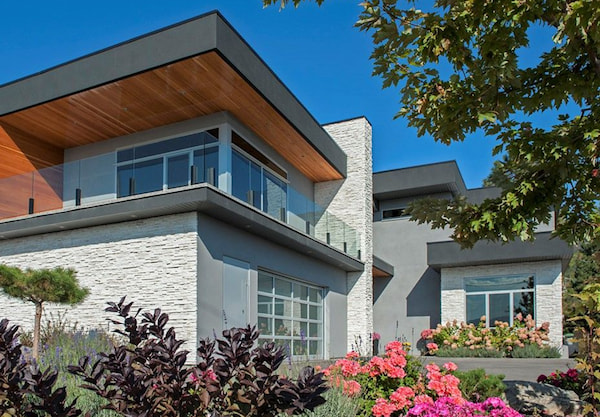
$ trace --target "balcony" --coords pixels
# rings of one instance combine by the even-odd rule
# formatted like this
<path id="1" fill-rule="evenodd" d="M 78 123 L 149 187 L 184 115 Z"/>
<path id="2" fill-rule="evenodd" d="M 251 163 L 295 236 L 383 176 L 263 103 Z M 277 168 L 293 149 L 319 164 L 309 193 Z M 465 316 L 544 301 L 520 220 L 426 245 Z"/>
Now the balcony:
<path id="1" fill-rule="evenodd" d="M 133 160 L 120 151 L 65 163 L 25 174 L 0 179 L 0 223 L 10 219 L 29 218 L 45 214 L 59 213 L 98 206 L 111 202 L 136 200 L 150 195 L 164 194 L 177 198 L 174 191 L 192 189 L 209 185 L 234 198 L 243 205 L 314 238 L 356 259 L 361 258 L 359 233 L 339 218 L 329 212 L 295 189 L 275 172 L 230 144 L 223 144 L 208 132 L 201 132 L 202 137 L 196 138 L 199 142 L 183 148 L 170 148 L 154 154 L 146 149 L 143 157 Z"/>

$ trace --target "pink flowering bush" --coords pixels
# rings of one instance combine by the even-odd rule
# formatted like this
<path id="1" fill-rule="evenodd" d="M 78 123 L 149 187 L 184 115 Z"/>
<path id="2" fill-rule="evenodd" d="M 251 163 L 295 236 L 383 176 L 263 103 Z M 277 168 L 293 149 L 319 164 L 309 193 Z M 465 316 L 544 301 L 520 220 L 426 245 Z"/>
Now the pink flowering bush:
<path id="1" fill-rule="evenodd" d="M 361 359 L 356 352 L 351 352 L 324 371 L 333 386 L 340 387 L 347 396 L 354 397 L 361 407 L 357 415 L 362 416 L 388 417 L 405 416 L 413 410 L 415 416 L 454 415 L 454 414 L 423 414 L 444 406 L 448 402 L 457 407 L 471 407 L 469 402 L 463 398 L 459 388 L 460 380 L 453 374 L 457 369 L 456 365 L 450 362 L 445 364 L 441 368 L 435 364 L 430 364 L 423 370 L 418 360 L 407 354 L 401 342 L 392 342 L 385 346 L 385 355 L 381 357 L 374 357 L 369 360 Z M 470 415 L 486 415 L 495 416 L 500 414 L 485 414 L 488 406 L 473 405 L 480 413 Z M 509 416 L 518 416 L 518 414 L 505 414 Z M 455 414 L 461 416 L 470 414 Z"/>
<path id="2" fill-rule="evenodd" d="M 537 328 L 535 322 L 529 314 L 524 318 L 520 313 L 515 316 L 513 327 L 505 322 L 495 321 L 494 327 L 486 328 L 486 321 L 484 316 L 477 325 L 454 321 L 438 326 L 434 329 L 427 329 L 420 333 L 427 349 L 425 353 L 432 355 L 438 353 L 440 349 L 449 350 L 467 349 L 475 352 L 486 351 L 491 352 L 498 351 L 500 356 L 511 356 L 514 349 L 534 345 L 540 348 L 547 347 L 549 323 L 544 323 Z"/>
<path id="3" fill-rule="evenodd" d="M 499 398 L 490 398 L 481 403 L 475 403 L 467 401 L 461 401 L 451 397 L 441 397 L 436 400 L 431 402 L 424 402 L 417 404 L 408 411 L 406 417 L 436 417 L 441 416 L 464 417 L 481 416 L 504 417 L 522 417 L 522 415 L 508 406 Z"/>

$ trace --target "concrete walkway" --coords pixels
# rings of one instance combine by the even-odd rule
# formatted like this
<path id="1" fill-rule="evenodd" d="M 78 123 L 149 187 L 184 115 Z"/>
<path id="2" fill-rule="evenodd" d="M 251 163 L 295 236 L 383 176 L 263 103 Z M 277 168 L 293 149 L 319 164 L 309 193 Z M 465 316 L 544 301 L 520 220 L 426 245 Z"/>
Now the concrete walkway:
<path id="1" fill-rule="evenodd" d="M 572 359 L 517 359 L 495 358 L 442 358 L 431 356 L 425 356 L 420 358 L 424 365 L 433 362 L 441 366 L 443 363 L 452 362 L 456 364 L 459 370 L 469 370 L 479 368 L 485 369 L 487 374 L 501 374 L 505 375 L 505 381 L 514 380 L 519 380 L 535 382 L 540 374 L 547 375 L 557 370 L 561 371 L 565 371 L 570 367 L 574 367 L 576 362 Z"/>

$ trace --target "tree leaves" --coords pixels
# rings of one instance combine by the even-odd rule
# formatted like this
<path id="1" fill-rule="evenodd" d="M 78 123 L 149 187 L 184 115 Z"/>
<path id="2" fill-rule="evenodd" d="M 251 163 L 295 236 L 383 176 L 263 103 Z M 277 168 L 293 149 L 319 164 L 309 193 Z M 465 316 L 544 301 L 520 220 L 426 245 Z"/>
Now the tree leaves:
<path id="1" fill-rule="evenodd" d="M 535 227 L 550 220 L 550 211 L 556 210 L 556 234 L 567 241 L 576 242 L 600 237 L 598 154 L 600 107 L 600 2 L 596 0 L 578 0 L 537 2 L 500 0 L 490 1 L 467 0 L 463 1 L 439 0 L 419 10 L 417 1 L 369 0 L 362 3 L 363 9 L 356 23 L 357 28 L 370 34 L 373 42 L 373 75 L 381 77 L 384 88 L 400 88 L 401 108 L 395 117 L 404 117 L 419 135 L 430 135 L 437 141 L 448 144 L 478 132 L 497 138 L 498 143 L 493 154 L 504 153 L 503 169 L 515 186 L 497 198 L 476 206 L 465 201 L 414 203 L 412 212 L 414 220 L 430 223 L 434 227 L 455 228 L 453 237 L 466 247 L 481 239 L 505 241 L 517 238 L 532 238 Z M 541 33 L 554 43 L 546 50 L 532 49 L 530 42 L 532 32 Z M 548 110 L 562 109 L 567 103 L 574 113 L 548 120 Z M 533 115 L 546 117 L 545 128 L 535 127 L 528 121 Z M 264 0 L 265 5 L 279 3 L 275 0 Z M 293 0 L 295 7 L 302 1 Z"/>

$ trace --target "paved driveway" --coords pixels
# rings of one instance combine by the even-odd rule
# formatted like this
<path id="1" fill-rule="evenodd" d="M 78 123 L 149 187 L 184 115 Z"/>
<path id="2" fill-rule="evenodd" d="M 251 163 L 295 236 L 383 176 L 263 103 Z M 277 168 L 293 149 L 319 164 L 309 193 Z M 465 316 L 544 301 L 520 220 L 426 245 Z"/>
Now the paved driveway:
<path id="1" fill-rule="evenodd" d="M 570 367 L 574 367 L 576 362 L 572 359 L 516 359 L 494 358 L 449 358 L 427 357 L 420 357 L 424 364 L 433 362 L 441 366 L 443 363 L 451 361 L 457 365 L 459 370 L 469 370 L 479 368 L 485 369 L 488 374 L 505 374 L 505 380 L 522 380 L 535 382 L 537 378 L 540 374 L 548 374 L 556 370 L 565 371 Z"/>

